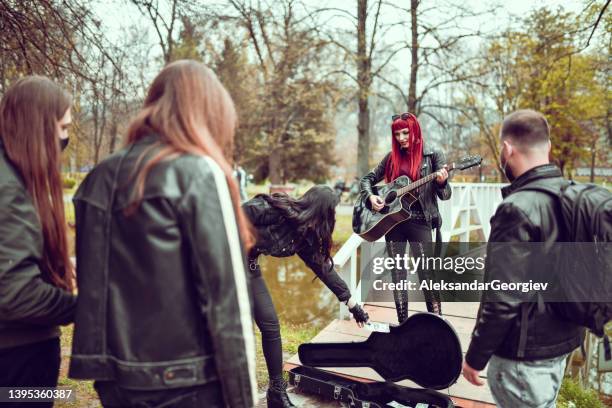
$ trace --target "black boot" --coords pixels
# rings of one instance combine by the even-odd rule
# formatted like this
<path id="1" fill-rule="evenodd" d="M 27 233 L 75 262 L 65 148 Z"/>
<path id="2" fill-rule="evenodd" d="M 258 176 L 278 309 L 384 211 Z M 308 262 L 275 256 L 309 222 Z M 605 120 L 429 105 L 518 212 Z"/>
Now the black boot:
<path id="1" fill-rule="evenodd" d="M 439 290 L 427 290 L 423 289 L 425 301 L 428 312 L 437 314 L 441 316 L 442 315 L 441 304 L 441 294 Z M 435 281 L 435 271 L 427 269 L 423 269 L 422 267 L 418 269 L 418 274 L 420 281 Z M 429 256 L 429 252 L 425 251 L 423 243 L 419 242 L 415 251 L 421 256 Z"/>
<path id="2" fill-rule="evenodd" d="M 408 289 L 399 290 L 394 288 L 393 294 L 396 307 L 397 316 L 399 324 L 403 323 L 408 317 Z M 400 242 L 395 242 L 389 241 L 387 244 L 388 257 L 395 258 L 398 254 L 403 256 L 405 252 L 405 244 Z M 393 283 L 397 283 L 405 281 L 407 278 L 407 271 L 403 269 L 392 268 L 391 275 Z"/>
<path id="3" fill-rule="evenodd" d="M 286 391 L 287 383 L 281 378 L 279 379 L 271 379 L 269 387 L 267 393 L 267 408 L 285 408 L 296 407 L 290 400 Z"/>
<path id="4" fill-rule="evenodd" d="M 403 323 L 408 317 L 408 307 L 407 296 L 405 301 L 402 295 L 406 291 L 399 291 L 395 290 L 394 293 L 395 302 L 398 321 L 399 324 Z"/>

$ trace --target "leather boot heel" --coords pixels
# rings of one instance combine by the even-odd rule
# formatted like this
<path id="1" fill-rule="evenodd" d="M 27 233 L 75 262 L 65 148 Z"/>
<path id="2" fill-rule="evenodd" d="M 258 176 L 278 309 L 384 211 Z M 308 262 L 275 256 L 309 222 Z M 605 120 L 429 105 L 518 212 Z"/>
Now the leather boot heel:
<path id="1" fill-rule="evenodd" d="M 271 384 L 267 392 L 267 408 L 289 408 L 296 407 L 290 400 L 287 393 L 286 389 L 287 385 L 285 381 L 281 384 Z"/>

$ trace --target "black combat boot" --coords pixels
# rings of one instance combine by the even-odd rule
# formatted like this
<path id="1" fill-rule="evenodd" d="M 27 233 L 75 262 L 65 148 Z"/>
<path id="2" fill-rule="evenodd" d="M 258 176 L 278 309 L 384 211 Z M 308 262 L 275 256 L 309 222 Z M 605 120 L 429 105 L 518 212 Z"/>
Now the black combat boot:
<path id="1" fill-rule="evenodd" d="M 271 379 L 269 387 L 267 393 L 267 408 L 287 408 L 296 407 L 290 400 L 286 391 L 287 387 L 287 383 L 282 378 L 277 378 Z"/>
<path id="2" fill-rule="evenodd" d="M 408 317 L 408 290 L 407 288 L 400 290 L 394 289 L 393 293 L 396 309 L 399 324 L 403 323 Z M 390 258 L 395 258 L 397 254 L 403 256 L 405 252 L 405 243 L 401 242 L 391 242 L 387 242 L 387 253 Z M 393 283 L 397 283 L 405 281 L 407 278 L 407 273 L 406 269 L 393 267 L 391 271 L 391 275 Z"/>

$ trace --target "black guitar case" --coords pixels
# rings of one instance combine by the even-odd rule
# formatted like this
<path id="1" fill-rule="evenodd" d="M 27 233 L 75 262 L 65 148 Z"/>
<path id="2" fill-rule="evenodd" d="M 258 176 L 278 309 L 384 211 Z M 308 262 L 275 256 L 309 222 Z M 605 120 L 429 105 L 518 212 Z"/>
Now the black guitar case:
<path id="1" fill-rule="evenodd" d="M 304 393 L 312 394 L 346 403 L 350 408 L 394 408 L 401 407 L 438 408 L 455 408 L 454 404 L 448 396 L 433 390 L 404 387 L 388 382 L 363 383 L 314 368 L 301 366 L 289 371 L 289 382 Z"/>
<path id="2" fill-rule="evenodd" d="M 447 408 L 454 406 L 449 397 L 434 391 L 447 388 L 456 382 L 461 372 L 462 364 L 462 354 L 459 339 L 454 329 L 446 320 L 435 314 L 427 313 L 418 313 L 409 317 L 401 326 L 390 326 L 390 333 L 373 332 L 366 341 L 345 343 L 306 343 L 299 346 L 298 352 L 301 363 L 309 368 L 306 378 L 319 378 L 319 381 L 336 381 L 332 374 L 309 367 L 371 367 L 388 382 L 382 383 L 355 383 L 340 377 L 343 382 L 333 385 L 348 389 L 344 393 L 352 393 L 351 397 L 371 403 L 378 401 L 380 407 L 387 407 L 386 403 L 394 401 L 405 406 L 412 406 L 420 402 L 422 406 Z M 416 389 L 398 386 L 391 382 L 408 379 L 425 389 Z M 314 386 L 296 384 L 301 388 Z M 335 394 L 327 393 L 330 398 Z M 305 381 L 303 375 L 299 381 Z"/>

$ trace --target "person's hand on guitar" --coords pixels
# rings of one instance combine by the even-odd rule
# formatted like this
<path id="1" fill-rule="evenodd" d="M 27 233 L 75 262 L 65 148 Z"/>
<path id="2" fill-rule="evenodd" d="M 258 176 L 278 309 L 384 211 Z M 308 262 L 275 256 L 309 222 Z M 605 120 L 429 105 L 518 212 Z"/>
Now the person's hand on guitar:
<path id="1" fill-rule="evenodd" d="M 448 178 L 448 169 L 447 171 L 448 166 L 446 165 L 445 164 L 442 168 L 437 171 L 437 173 L 436 182 L 441 185 L 445 183 Z"/>
<path id="2" fill-rule="evenodd" d="M 372 194 L 369 198 L 370 203 L 372 208 L 372 210 L 377 212 L 383 209 L 385 204 L 383 199 L 380 196 Z"/>

